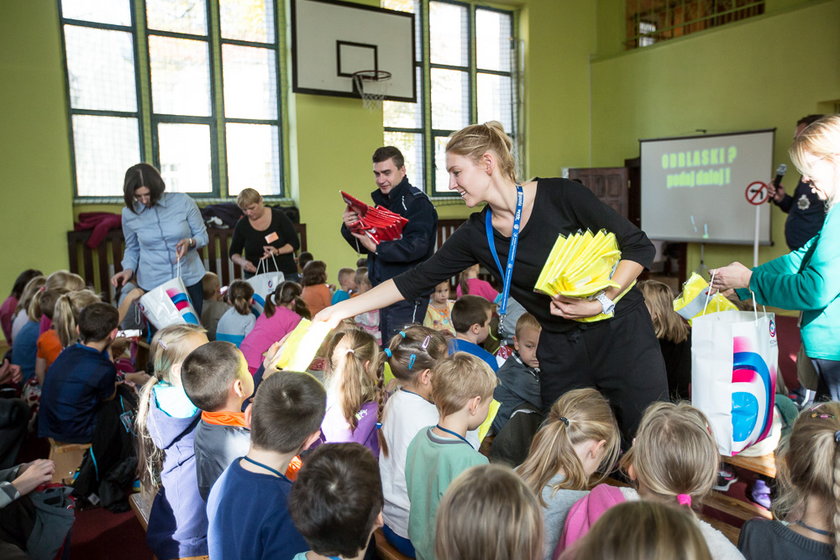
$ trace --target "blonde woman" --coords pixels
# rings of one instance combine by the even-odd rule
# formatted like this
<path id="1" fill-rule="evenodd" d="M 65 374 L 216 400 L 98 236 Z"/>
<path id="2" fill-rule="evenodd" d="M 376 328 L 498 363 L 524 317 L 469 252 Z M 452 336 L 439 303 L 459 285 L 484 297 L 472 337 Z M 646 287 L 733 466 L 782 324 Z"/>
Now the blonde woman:
<path id="1" fill-rule="evenodd" d="M 451 136 L 446 147 L 446 166 L 450 179 L 449 189 L 457 192 L 469 208 L 481 207 L 426 261 L 407 272 L 375 286 L 372 290 L 319 312 L 315 319 L 334 325 L 341 319 L 432 292 L 436 285 L 478 262 L 499 280 L 508 277 L 509 294 L 501 295 L 500 306 L 504 307 L 510 295 L 540 322 L 542 329 L 537 355 L 541 366 L 541 397 L 545 408 L 570 389 L 595 386 L 612 402 L 622 434 L 628 443 L 635 432 L 643 410 L 649 403 L 667 396 L 665 365 L 639 290 L 630 287 L 645 267 L 651 265 L 655 250 L 644 233 L 595 197 L 588 188 L 567 179 L 542 179 L 520 182 L 516 177 L 511 141 L 500 123 L 494 121 L 464 128 Z M 559 233 L 568 235 L 582 229 L 596 231 L 604 229 L 615 234 L 622 255 L 612 279 L 617 285 L 600 294 L 598 299 L 552 298 L 532 290 Z M 615 313 L 612 319 L 584 324 L 576 320 L 592 317 L 606 311 Z"/>
<path id="2" fill-rule="evenodd" d="M 639 281 L 638 285 L 645 299 L 645 303 L 651 316 L 655 334 L 659 342 L 665 363 L 668 382 L 669 395 L 674 400 L 688 400 L 690 396 L 689 391 L 691 380 L 691 333 L 688 323 L 678 314 L 673 310 L 673 301 L 676 297 L 669 285 L 653 280 Z"/>
<path id="3" fill-rule="evenodd" d="M 237 204 L 245 215 L 235 225 L 230 250 L 231 260 L 243 268 L 246 278 L 255 274 L 259 263 L 263 261 L 261 267 L 266 272 L 278 270 L 283 273 L 286 280 L 297 280 L 297 266 L 294 259 L 294 252 L 300 248 L 300 242 L 293 224 L 282 209 L 265 207 L 262 195 L 254 189 L 245 187 L 237 197 Z"/>
<path id="4" fill-rule="evenodd" d="M 811 188 L 826 205 L 827 213 L 822 230 L 801 248 L 751 270 L 738 262 L 710 271 L 713 276 L 713 287 L 722 290 L 732 288 L 737 290 L 742 299 L 748 299 L 750 290 L 759 304 L 803 311 L 801 334 L 806 355 L 810 358 L 819 376 L 817 399 L 827 397 L 835 401 L 840 400 L 840 320 L 840 274 L 837 267 L 840 256 L 840 213 L 835 204 L 840 196 L 840 115 L 831 115 L 812 123 L 795 138 L 789 152 L 793 162 Z"/>
<path id="5" fill-rule="evenodd" d="M 447 489 L 439 506 L 436 521 L 435 557 L 439 560 L 465 560 L 482 559 L 505 560 L 540 560 L 542 556 L 542 518 L 535 494 L 507 467 L 496 465 L 483 465 L 470 468 L 458 476 Z"/>

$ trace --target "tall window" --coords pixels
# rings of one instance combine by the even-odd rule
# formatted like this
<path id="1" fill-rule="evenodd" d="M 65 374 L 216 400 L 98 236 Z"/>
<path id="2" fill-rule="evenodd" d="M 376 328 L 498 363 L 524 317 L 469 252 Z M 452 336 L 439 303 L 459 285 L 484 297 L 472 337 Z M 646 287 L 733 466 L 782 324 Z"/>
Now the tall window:
<path id="1" fill-rule="evenodd" d="M 469 124 L 497 120 L 513 138 L 517 136 L 516 66 L 513 12 L 481 7 L 471 3 L 436 0 L 383 0 L 383 7 L 416 13 L 416 41 L 417 103 L 383 102 L 385 142 L 400 148 L 405 155 L 410 181 L 433 195 L 455 194 L 449 191 L 444 151 L 448 135 Z"/>
<path id="2" fill-rule="evenodd" d="M 265 195 L 283 195 L 278 69 L 278 44 L 274 0 L 65 0 L 61 0 L 61 17 L 65 48 L 77 197 L 121 197 L 124 169 L 139 161 L 151 161 L 159 167 L 169 190 L 207 196 L 236 195 L 245 187 L 253 187 Z"/>

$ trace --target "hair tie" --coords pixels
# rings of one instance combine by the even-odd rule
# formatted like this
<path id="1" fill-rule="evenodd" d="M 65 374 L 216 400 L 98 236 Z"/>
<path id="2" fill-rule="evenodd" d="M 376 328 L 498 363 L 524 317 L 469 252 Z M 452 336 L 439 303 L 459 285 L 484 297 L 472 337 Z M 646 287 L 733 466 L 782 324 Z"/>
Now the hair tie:
<path id="1" fill-rule="evenodd" d="M 810 415 L 810 418 L 829 419 L 835 418 L 834 417 L 834 415 L 825 413 L 812 412 Z"/>
<path id="2" fill-rule="evenodd" d="M 425 351 L 427 348 L 431 340 L 431 335 L 427 335 L 424 339 L 421 345 L 421 348 Z"/>
<path id="3" fill-rule="evenodd" d="M 835 432 L 834 435 L 835 442 L 840 443 L 840 430 L 839 430 Z"/>
<path id="4" fill-rule="evenodd" d="M 375 425 L 375 429 L 377 430 L 381 430 L 382 428 L 382 424 L 381 422 L 377 422 Z"/>
<path id="5" fill-rule="evenodd" d="M 568 418 L 562 416 L 558 418 L 560 419 L 559 420 L 564 423 L 567 428 L 570 426 L 570 422 Z"/>
<path id="6" fill-rule="evenodd" d="M 347 348 L 345 353 L 348 354 L 355 354 L 355 350 L 351 348 Z"/>
<path id="7" fill-rule="evenodd" d="M 38 289 L 39 292 L 43 292 L 46 291 L 46 287 L 47 286 L 43 285 Z"/>
<path id="8" fill-rule="evenodd" d="M 405 339 L 407 335 L 406 334 L 405 332 L 401 330 L 398 334 L 404 339 Z"/>
<path id="9" fill-rule="evenodd" d="M 691 507 L 692 500 L 690 495 L 686 494 L 678 494 L 677 497 L 677 502 L 681 505 Z"/>
<path id="10" fill-rule="evenodd" d="M 159 346 L 165 350 L 167 349 L 167 346 L 163 339 L 161 338 L 158 342 Z"/>
<path id="11" fill-rule="evenodd" d="M 390 348 L 385 348 L 383 351 L 385 355 L 389 358 L 390 358 L 394 355 L 393 354 Z"/>
<path id="12" fill-rule="evenodd" d="M 413 367 L 415 363 L 416 359 L 416 354 L 412 353 L 409 358 L 408 363 L 408 368 L 410 371 Z"/>

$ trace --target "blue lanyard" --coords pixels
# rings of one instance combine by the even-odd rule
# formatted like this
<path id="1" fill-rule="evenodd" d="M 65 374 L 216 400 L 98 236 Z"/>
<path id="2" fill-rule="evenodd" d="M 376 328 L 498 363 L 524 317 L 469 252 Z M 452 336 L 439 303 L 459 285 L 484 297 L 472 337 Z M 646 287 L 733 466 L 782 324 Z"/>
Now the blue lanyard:
<path id="1" fill-rule="evenodd" d="M 435 427 L 443 432 L 450 434 L 456 437 L 474 449 L 471 443 L 458 433 L 440 426 L 441 425 L 437 423 Z"/>
<path id="2" fill-rule="evenodd" d="M 520 185 L 516 185 L 517 197 L 512 233 L 506 267 L 507 268 L 503 269 L 496 250 L 492 222 L 492 211 L 488 205 L 487 209 L 485 223 L 489 248 L 500 273 L 504 277 L 503 286 L 503 291 L 501 295 L 501 303 L 499 311 L 500 319 L 500 325 L 506 313 L 509 295 L 519 236 L 522 211 L 524 203 L 524 196 L 523 189 Z"/>
<path id="3" fill-rule="evenodd" d="M 241 457 L 246 461 L 264 469 L 289 482 L 291 482 L 285 475 L 281 473 L 277 470 L 262 463 L 256 461 L 246 456 Z"/>

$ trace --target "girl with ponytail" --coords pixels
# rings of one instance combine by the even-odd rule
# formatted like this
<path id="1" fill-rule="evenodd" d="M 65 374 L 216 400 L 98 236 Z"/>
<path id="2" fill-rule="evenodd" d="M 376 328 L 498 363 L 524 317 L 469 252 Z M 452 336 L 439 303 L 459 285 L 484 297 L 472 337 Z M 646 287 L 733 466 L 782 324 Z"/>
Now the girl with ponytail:
<path id="1" fill-rule="evenodd" d="M 555 402 L 551 408 L 547 418 L 533 440 L 528 457 L 516 470 L 538 498 L 544 514 L 544 550 L 546 558 L 550 558 L 560 536 L 568 511 L 577 500 L 586 495 L 593 473 L 600 472 L 600 481 L 609 474 L 617 461 L 620 448 L 620 440 L 617 423 L 608 402 L 596 389 L 586 388 L 570 391 Z"/>
<path id="2" fill-rule="evenodd" d="M 247 281 L 237 280 L 230 285 L 226 295 L 228 300 L 232 307 L 225 312 L 218 321 L 216 328 L 216 340 L 229 342 L 239 347 L 247 335 L 254 329 L 256 322 L 256 317 L 252 311 L 251 306 L 254 289 Z"/>
<path id="3" fill-rule="evenodd" d="M 777 520 L 753 519 L 745 523 L 740 534 L 738 547 L 748 560 L 771 560 L 793 558 L 808 558 L 818 560 L 840 558 L 840 403 L 831 401 L 802 412 L 796 420 L 788 438 L 782 440 L 777 456 L 779 491 L 773 502 L 773 511 Z"/>
<path id="4" fill-rule="evenodd" d="M 192 351 L 208 342 L 204 329 L 196 325 L 178 324 L 158 330 L 152 341 L 151 354 L 155 374 L 141 389 L 136 422 L 140 476 L 144 487 L 152 494 L 157 491 L 150 513 L 147 532 L 147 542 L 158 559 L 171 559 L 208 555 L 206 539 L 207 523 L 204 503 L 198 492 L 194 451 L 194 430 L 200 418 L 200 412 L 187 397 L 181 383 L 181 365 Z"/>
<path id="5" fill-rule="evenodd" d="M 373 336 L 363 330 L 355 329 L 339 331 L 334 334 L 327 347 L 327 366 L 325 372 L 325 383 L 327 390 L 327 408 L 321 428 L 326 443 L 357 442 L 369 448 L 376 458 L 380 452 L 378 435 L 386 396 L 384 385 L 382 354 Z"/>
<path id="6" fill-rule="evenodd" d="M 287 281 L 280 284 L 266 299 L 263 314 L 257 319 L 254 327 L 241 343 L 239 347 L 245 357 L 250 371 L 253 375 L 263 363 L 263 355 L 271 345 L 280 340 L 294 329 L 302 318 L 310 319 L 310 314 L 305 303 L 301 298 L 302 289 L 300 285 L 294 282 Z"/>
<path id="7" fill-rule="evenodd" d="M 44 378 L 48 369 L 63 349 L 77 341 L 78 337 L 77 323 L 82 309 L 93 303 L 100 302 L 100 298 L 90 290 L 85 289 L 61 294 L 57 291 L 49 291 L 45 292 L 39 303 L 44 313 L 51 318 L 51 327 L 39 336 L 37 343 L 37 356 L 35 366 L 35 373 L 39 383 L 43 385 Z"/>

